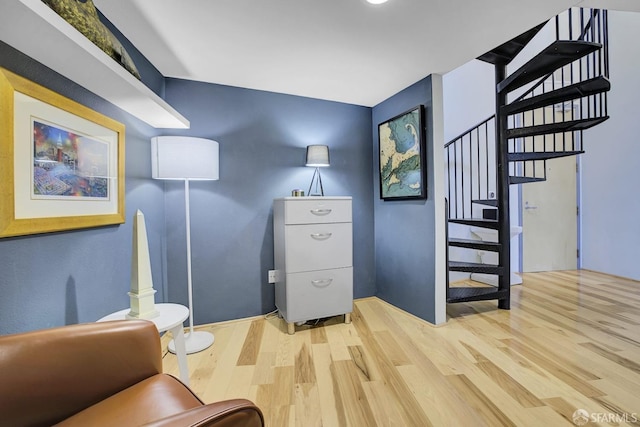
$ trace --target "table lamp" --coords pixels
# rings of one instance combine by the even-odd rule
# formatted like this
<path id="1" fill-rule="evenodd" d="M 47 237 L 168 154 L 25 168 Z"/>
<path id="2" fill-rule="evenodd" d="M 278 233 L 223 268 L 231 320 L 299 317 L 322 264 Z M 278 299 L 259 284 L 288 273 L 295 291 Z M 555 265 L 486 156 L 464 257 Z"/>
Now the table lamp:
<path id="1" fill-rule="evenodd" d="M 329 167 L 330 163 L 329 156 L 329 149 L 327 145 L 308 145 L 306 151 L 306 161 L 305 166 L 312 167 L 316 167 L 307 193 L 310 197 L 312 195 L 319 196 L 324 196 L 324 194 L 319 167 Z M 314 193 L 311 193 L 312 186 L 314 189 Z M 314 180 L 315 182 L 315 188 L 314 185 Z"/>
<path id="2" fill-rule="evenodd" d="M 189 316 L 189 331 L 185 338 L 186 354 L 195 353 L 204 350 L 213 344 L 214 336 L 210 332 L 193 330 L 193 301 L 191 259 L 191 244 L 189 186 L 190 180 L 219 180 L 219 144 L 215 141 L 201 138 L 178 136 L 159 136 L 151 139 L 152 173 L 152 179 L 175 180 L 183 180 L 185 185 L 186 238 L 187 256 L 187 273 Z M 173 340 L 168 345 L 169 351 L 175 353 L 175 344 Z"/>

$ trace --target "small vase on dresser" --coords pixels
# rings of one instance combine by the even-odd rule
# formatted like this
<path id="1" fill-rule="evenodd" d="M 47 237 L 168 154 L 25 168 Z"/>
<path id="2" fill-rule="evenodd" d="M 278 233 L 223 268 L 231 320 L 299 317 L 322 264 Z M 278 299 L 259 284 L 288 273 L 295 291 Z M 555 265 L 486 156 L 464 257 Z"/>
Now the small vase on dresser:
<path id="1" fill-rule="evenodd" d="M 274 200 L 274 254 L 277 277 L 275 285 L 275 300 L 276 306 L 287 324 L 288 334 L 295 334 L 295 323 L 339 315 L 345 315 L 345 323 L 349 323 L 353 305 L 353 286 L 352 201 L 351 197 L 313 197 L 285 197 Z"/>

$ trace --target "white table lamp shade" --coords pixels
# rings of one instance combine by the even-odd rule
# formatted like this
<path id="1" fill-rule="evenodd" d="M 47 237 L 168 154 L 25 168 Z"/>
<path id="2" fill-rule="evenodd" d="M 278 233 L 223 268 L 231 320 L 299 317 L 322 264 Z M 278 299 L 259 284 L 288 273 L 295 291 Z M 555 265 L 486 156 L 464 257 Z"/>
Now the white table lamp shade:
<path id="1" fill-rule="evenodd" d="M 202 138 L 179 136 L 159 136 L 151 138 L 152 164 L 152 178 L 156 179 L 177 180 L 219 180 L 219 142 Z"/>
<path id="2" fill-rule="evenodd" d="M 311 167 L 327 167 L 330 165 L 329 156 L 329 149 L 327 145 L 308 145 L 306 153 L 306 161 L 305 165 Z"/>

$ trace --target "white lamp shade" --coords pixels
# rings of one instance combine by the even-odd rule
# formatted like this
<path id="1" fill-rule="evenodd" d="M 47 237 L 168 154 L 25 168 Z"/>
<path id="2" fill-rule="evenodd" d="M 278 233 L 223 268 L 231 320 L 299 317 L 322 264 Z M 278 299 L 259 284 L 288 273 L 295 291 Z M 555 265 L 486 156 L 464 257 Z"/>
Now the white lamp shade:
<path id="1" fill-rule="evenodd" d="M 305 165 L 312 167 L 327 167 L 330 165 L 329 154 L 329 149 L 327 145 L 308 145 L 306 153 L 306 161 Z"/>
<path id="2" fill-rule="evenodd" d="M 219 180 L 219 142 L 202 138 L 178 136 L 159 136 L 151 138 L 152 174 L 152 179 L 179 180 Z"/>

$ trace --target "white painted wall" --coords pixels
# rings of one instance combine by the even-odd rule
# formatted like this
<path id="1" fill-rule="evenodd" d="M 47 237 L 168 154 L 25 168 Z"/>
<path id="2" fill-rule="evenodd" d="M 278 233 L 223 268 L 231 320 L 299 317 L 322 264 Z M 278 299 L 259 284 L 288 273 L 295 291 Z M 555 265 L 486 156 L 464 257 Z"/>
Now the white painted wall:
<path id="1" fill-rule="evenodd" d="M 493 65 L 477 60 L 473 60 L 443 76 L 444 110 L 444 127 L 445 143 L 483 121 L 495 113 L 495 70 Z M 461 248 L 451 247 L 450 252 L 450 260 L 473 262 L 480 262 L 480 258 L 476 251 Z M 511 225 L 519 225 L 518 214 L 518 186 L 511 186 L 510 197 Z M 449 229 L 450 237 L 477 239 L 466 226 L 452 224 Z M 511 248 L 511 271 L 520 272 L 520 258 L 518 240 L 514 237 Z M 470 274 L 452 272 L 450 278 L 451 282 L 468 278 Z"/>
<path id="2" fill-rule="evenodd" d="M 582 242 L 583 268 L 640 280 L 640 194 L 637 189 L 640 182 L 640 64 L 640 13 L 628 12 L 609 12 L 610 69 L 611 91 L 609 95 L 609 121 L 585 132 L 586 153 L 582 155 Z"/>
<path id="3" fill-rule="evenodd" d="M 444 180 L 444 163 L 434 162 L 434 198 L 435 210 L 434 214 L 435 244 L 434 252 L 435 258 L 435 307 L 435 325 L 446 323 L 447 318 L 446 313 L 446 254 L 445 249 L 447 244 L 445 230 L 440 226 L 446 222 L 444 211 L 445 207 Z M 432 111 L 433 153 L 434 158 L 442 158 L 444 154 L 443 104 L 443 89 L 442 76 L 437 74 L 431 74 Z"/>
<path id="4" fill-rule="evenodd" d="M 444 137 L 447 142 L 484 120 L 495 113 L 495 84 L 494 69 L 492 65 L 474 59 L 460 67 L 444 75 L 443 82 L 444 100 L 443 104 L 444 118 Z"/>
<path id="5" fill-rule="evenodd" d="M 444 126 L 444 143 L 448 142 L 459 135 L 483 121 L 495 112 L 495 94 L 494 69 L 492 65 L 477 60 L 473 60 L 443 76 L 443 104 Z M 476 251 L 462 248 L 450 247 L 449 252 L 450 260 L 470 262 L 481 262 Z M 474 239 L 467 226 L 452 224 L 449 227 L 449 236 L 468 239 Z M 470 273 L 450 272 L 450 281 L 454 282 L 470 278 Z M 444 157 L 443 164 L 447 164 Z"/>

